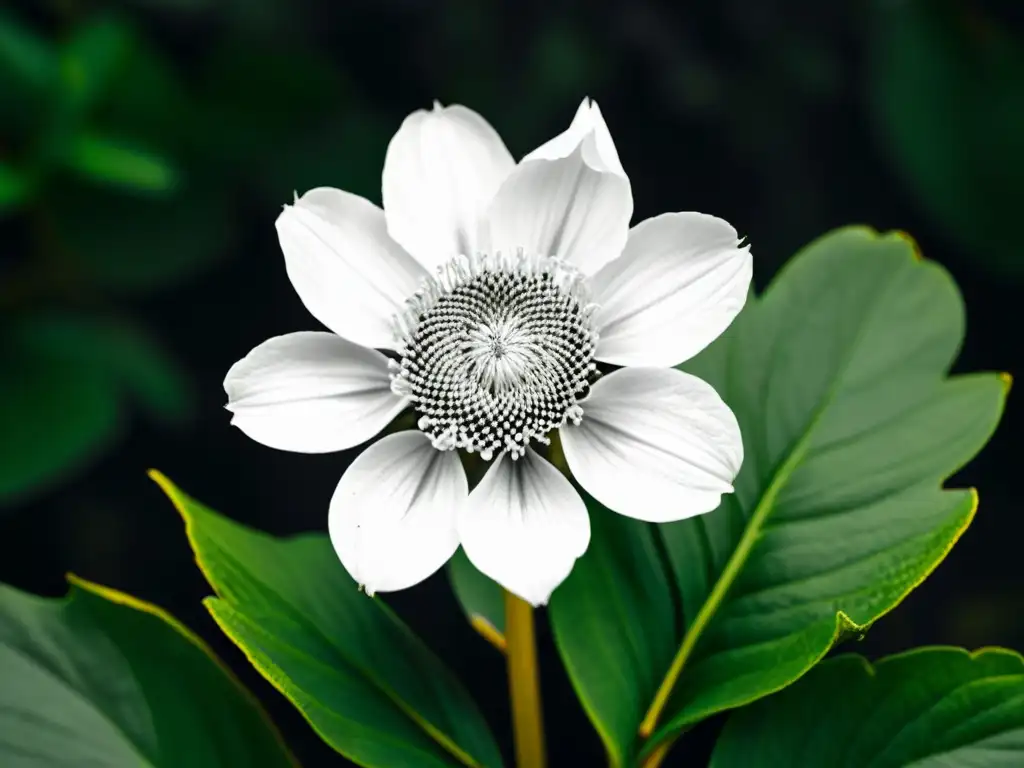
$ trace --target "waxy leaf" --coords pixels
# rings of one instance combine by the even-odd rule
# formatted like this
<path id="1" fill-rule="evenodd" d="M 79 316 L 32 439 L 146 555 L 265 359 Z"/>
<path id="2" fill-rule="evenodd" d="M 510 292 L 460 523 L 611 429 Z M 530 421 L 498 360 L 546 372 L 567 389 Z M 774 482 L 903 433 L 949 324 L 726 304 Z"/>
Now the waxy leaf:
<path id="1" fill-rule="evenodd" d="M 222 630 L 240 647 L 256 668 L 298 708 L 318 734 L 336 750 L 362 766 L 501 766 L 501 758 L 489 730 L 472 700 L 451 673 L 381 601 L 361 593 L 338 559 L 326 535 L 312 533 L 282 540 L 235 523 L 189 498 L 158 473 L 152 474 L 182 514 L 197 562 L 218 595 L 205 603 Z"/>
<path id="2" fill-rule="evenodd" d="M 711 514 L 653 528 L 662 540 L 683 630 L 680 636 L 652 609 L 637 620 L 646 647 L 677 646 L 670 664 L 663 655 L 635 652 L 633 644 L 605 641 L 610 649 L 598 656 L 587 641 L 567 642 L 554 599 L 552 613 L 561 652 L 582 700 L 601 734 L 617 734 L 611 756 L 645 755 L 687 727 L 715 713 L 749 703 L 795 682 L 847 634 L 858 634 L 895 606 L 936 567 L 969 524 L 978 503 L 973 491 L 943 491 L 942 482 L 975 455 L 993 433 L 1002 410 L 1009 379 L 991 373 L 946 377 L 964 335 L 963 307 L 954 282 L 940 266 L 920 259 L 908 237 L 849 227 L 810 244 L 784 268 L 761 299 L 753 299 L 725 335 L 683 367 L 711 383 L 736 413 L 744 436 L 745 460 L 732 494 Z M 633 666 L 636 692 L 627 698 L 606 682 Z M 631 561 L 620 557 L 613 581 L 629 585 L 640 579 Z M 605 626 L 618 624 L 613 602 L 592 600 Z M 638 699 L 654 705 L 643 720 L 636 716 Z M 630 734 L 654 735 L 642 748 Z M 621 535 L 602 546 L 618 548 L 626 538 Z"/>
<path id="3" fill-rule="evenodd" d="M 676 650 L 678 634 L 670 580 L 656 550 L 655 529 L 613 513 L 587 497 L 591 523 L 591 544 L 566 581 L 554 592 L 548 610 L 556 643 L 569 675 L 601 737 L 613 766 L 628 764 L 639 724 L 650 702 L 650 698 Z"/>
<path id="4" fill-rule="evenodd" d="M 714 751 L 710 768 L 817 768 L 821 766 L 862 766 L 866 768 L 946 768 L 1013 768 L 1024 764 L 1024 660 L 1016 653 L 1001 649 L 984 649 L 972 655 L 958 648 L 920 648 L 871 664 L 857 655 L 842 655 L 823 663 L 788 690 L 736 712 L 729 720 Z"/>
<path id="5" fill-rule="evenodd" d="M 71 577 L 72 590 L 66 599 L 43 599 L 0 584 L 0 760 L 4 768 L 78 768 L 82 766 L 136 766 L 142 768 L 234 768 L 238 766 L 277 768 L 295 764 L 257 703 L 199 639 L 159 609 L 121 593 Z"/>

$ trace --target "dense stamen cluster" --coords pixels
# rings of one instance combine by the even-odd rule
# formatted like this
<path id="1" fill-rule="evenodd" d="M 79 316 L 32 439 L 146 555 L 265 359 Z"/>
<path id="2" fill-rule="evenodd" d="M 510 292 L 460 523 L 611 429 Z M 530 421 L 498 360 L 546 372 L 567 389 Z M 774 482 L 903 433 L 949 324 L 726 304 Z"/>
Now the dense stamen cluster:
<path id="1" fill-rule="evenodd" d="M 596 369 L 593 359 L 597 339 L 581 274 L 554 258 L 528 256 L 521 252 L 511 257 L 484 254 L 458 257 L 429 278 L 396 319 L 401 361 L 392 363 L 392 389 L 409 398 L 420 415 L 419 426 L 439 450 L 461 449 L 480 453 L 485 460 L 503 451 L 518 459 L 532 439 L 548 443 L 548 433 L 570 421 L 579 424 L 583 412 L 578 402 Z"/>

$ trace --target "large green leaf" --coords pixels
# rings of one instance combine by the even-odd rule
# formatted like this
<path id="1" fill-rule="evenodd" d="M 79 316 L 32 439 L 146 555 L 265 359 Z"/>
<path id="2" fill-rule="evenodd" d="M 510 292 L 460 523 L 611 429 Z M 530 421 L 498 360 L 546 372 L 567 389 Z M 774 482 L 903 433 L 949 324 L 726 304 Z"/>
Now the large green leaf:
<path id="1" fill-rule="evenodd" d="M 847 654 L 827 661 L 786 691 L 739 711 L 728 720 L 712 757 L 711 768 L 817 768 L 821 766 L 857 766 L 861 768 L 1013 768 L 1024 765 L 1024 660 L 1016 652 L 988 648 L 973 654 L 954 648 L 924 648 L 884 659 L 872 666 L 862 657 Z"/>
<path id="2" fill-rule="evenodd" d="M 876 12 L 870 26 L 867 94 L 877 132 L 897 171 L 937 226 L 955 240 L 976 262 L 1002 268 L 1024 277 L 1024 257 L 1014 230 L 1005 223 L 1015 219 L 1024 189 L 1024 73 L 1024 41 L 1006 26 L 986 17 L 981 7 L 947 0 L 907 0 L 901 2 L 875 1 Z"/>
<path id="3" fill-rule="evenodd" d="M 613 766 L 625 765 L 631 758 L 638 725 L 665 668 L 671 661 L 678 635 L 670 582 L 657 553 L 654 529 L 615 514 L 588 498 L 592 534 L 590 546 L 565 582 L 553 594 L 548 611 L 556 643 L 571 680 L 600 735 Z"/>
<path id="4" fill-rule="evenodd" d="M 502 758 L 475 704 L 449 671 L 381 601 L 363 595 L 341 565 L 326 535 L 310 534 L 280 540 L 226 519 L 186 496 L 160 474 L 153 475 L 183 516 L 197 562 L 218 595 L 205 603 L 216 621 L 246 654 L 255 667 L 296 706 L 325 741 L 354 762 L 367 766 L 499 766 Z"/>
<path id="5" fill-rule="evenodd" d="M 1008 383 L 996 374 L 945 376 L 963 337 L 963 307 L 954 282 L 940 266 L 920 259 L 908 237 L 849 227 L 826 236 L 804 249 L 778 276 L 762 299 L 752 299 L 727 334 L 684 367 L 712 383 L 736 413 L 743 432 L 746 459 L 731 494 L 714 513 L 659 527 L 683 620 L 684 636 L 668 636 L 667 624 L 649 611 L 640 621 L 646 645 L 679 644 L 672 666 L 656 655 L 629 655 L 626 643 L 603 659 L 588 656 L 589 646 L 560 646 L 567 665 L 598 679 L 641 664 L 636 693 L 628 699 L 602 685 L 576 685 L 599 731 L 621 735 L 612 754 L 629 755 L 634 748 L 635 698 L 653 703 L 658 689 L 670 694 L 655 723 L 648 717 L 642 732 L 658 729 L 643 753 L 711 714 L 754 701 L 797 680 L 847 633 L 859 633 L 892 608 L 936 567 L 971 521 L 977 502 L 972 491 L 941 491 L 941 483 L 985 444 L 999 420 Z M 620 557 L 614 581 L 636 583 L 636 568 Z M 610 601 L 593 605 L 605 627 L 617 623 Z M 624 535 L 604 546 L 622 547 Z"/>
<path id="6" fill-rule="evenodd" d="M 817 240 L 801 252 L 718 345 L 686 367 L 714 384 L 736 413 L 744 431 L 745 461 L 733 493 L 714 514 L 667 525 L 661 529 L 675 573 L 687 626 L 681 653 L 686 669 L 668 709 L 668 732 L 786 686 L 805 672 L 846 632 L 860 632 L 896 605 L 935 568 L 970 523 L 978 502 L 972 490 L 942 491 L 942 482 L 971 459 L 991 437 L 1002 412 L 1009 381 L 993 373 L 946 377 L 964 334 L 964 310 L 955 282 L 939 265 L 921 259 L 910 239 L 899 233 L 880 236 L 864 228 L 847 228 Z"/>
<path id="7" fill-rule="evenodd" d="M 293 766 L 294 762 L 259 706 L 199 639 L 160 609 L 123 594 L 72 577 L 73 588 L 66 599 L 43 599 L 0 584 L 0 749 L 0 763 L 7 768 L 77 768 L 84 765 L 143 768 L 216 768 Z"/>

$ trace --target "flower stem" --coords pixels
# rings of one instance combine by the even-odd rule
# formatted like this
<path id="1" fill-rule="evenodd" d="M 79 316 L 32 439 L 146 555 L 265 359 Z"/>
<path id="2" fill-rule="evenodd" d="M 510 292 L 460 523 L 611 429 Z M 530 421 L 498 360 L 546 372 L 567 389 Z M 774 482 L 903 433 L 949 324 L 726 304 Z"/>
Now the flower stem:
<path id="1" fill-rule="evenodd" d="M 505 634 L 507 645 L 507 659 L 515 746 L 516 764 L 519 768 L 545 768 L 545 754 L 541 702 L 535 638 L 533 610 L 530 605 L 506 590 L 505 595 Z"/>

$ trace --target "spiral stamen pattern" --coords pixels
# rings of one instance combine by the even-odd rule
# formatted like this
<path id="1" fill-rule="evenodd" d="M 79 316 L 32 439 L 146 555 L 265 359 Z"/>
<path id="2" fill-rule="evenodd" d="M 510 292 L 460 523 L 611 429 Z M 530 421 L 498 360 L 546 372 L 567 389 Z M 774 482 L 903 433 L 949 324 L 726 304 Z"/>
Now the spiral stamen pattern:
<path id="1" fill-rule="evenodd" d="M 593 358 L 598 338 L 591 319 L 595 305 L 589 304 L 584 279 L 578 271 L 555 258 L 528 256 L 521 251 L 510 257 L 486 254 L 457 257 L 429 278 L 394 320 L 400 360 L 391 362 L 392 390 L 409 399 L 420 416 L 417 424 L 439 450 L 462 449 L 480 454 L 486 461 L 502 451 L 517 459 L 533 439 L 547 444 L 549 433 L 570 421 L 579 425 L 583 412 L 579 402 L 597 371 Z"/>

